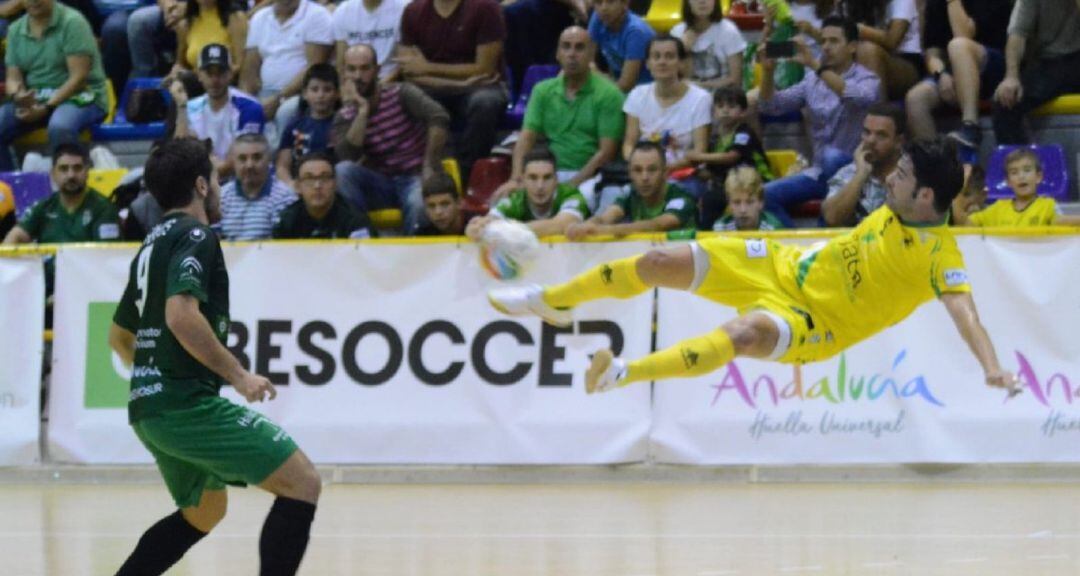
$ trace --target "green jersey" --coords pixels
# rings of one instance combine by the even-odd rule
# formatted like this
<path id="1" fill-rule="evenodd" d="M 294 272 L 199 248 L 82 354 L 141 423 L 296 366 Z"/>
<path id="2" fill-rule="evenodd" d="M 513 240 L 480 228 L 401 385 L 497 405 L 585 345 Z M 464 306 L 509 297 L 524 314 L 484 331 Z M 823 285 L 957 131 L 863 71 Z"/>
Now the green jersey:
<path id="1" fill-rule="evenodd" d="M 118 240 L 120 236 L 118 213 L 116 207 L 98 192 L 88 188 L 81 203 L 73 212 L 68 212 L 62 204 L 59 193 L 54 193 L 32 205 L 17 224 L 35 241 L 41 243 L 52 243 L 106 241 Z"/>
<path id="2" fill-rule="evenodd" d="M 230 324 L 229 308 L 228 277 L 220 244 L 214 231 L 182 212 L 168 215 L 150 231 L 131 265 L 128 283 L 114 317 L 115 324 L 137 335 L 129 404 L 129 419 L 132 423 L 170 410 L 190 407 L 199 399 L 218 395 L 223 380 L 189 354 L 171 332 L 165 321 L 166 300 L 173 295 L 188 294 L 199 300 L 199 308 L 221 342 L 225 344 Z"/>
<path id="3" fill-rule="evenodd" d="M 783 224 L 778 218 L 768 211 L 762 211 L 759 218 L 759 225 L 757 230 L 766 231 L 779 230 L 784 228 Z M 713 230 L 718 232 L 727 231 L 737 231 L 735 220 L 733 215 L 728 214 L 715 222 L 713 226 Z"/>
<path id="4" fill-rule="evenodd" d="M 541 214 L 536 213 L 528 201 L 527 193 L 524 188 L 515 190 L 495 205 L 492 209 L 493 214 L 508 219 L 525 222 L 548 219 L 564 212 L 572 213 L 582 220 L 588 218 L 589 212 L 585 198 L 578 189 L 564 184 L 558 184 L 555 193 L 551 206 L 547 213 Z"/>
<path id="5" fill-rule="evenodd" d="M 654 219 L 664 214 L 671 214 L 678 218 L 680 229 L 694 229 L 697 221 L 697 203 L 695 199 L 676 185 L 667 184 L 664 200 L 654 206 L 647 206 L 640 195 L 629 186 L 624 187 L 622 195 L 615 201 L 615 205 L 621 208 L 624 214 L 624 222 L 635 222 Z"/>

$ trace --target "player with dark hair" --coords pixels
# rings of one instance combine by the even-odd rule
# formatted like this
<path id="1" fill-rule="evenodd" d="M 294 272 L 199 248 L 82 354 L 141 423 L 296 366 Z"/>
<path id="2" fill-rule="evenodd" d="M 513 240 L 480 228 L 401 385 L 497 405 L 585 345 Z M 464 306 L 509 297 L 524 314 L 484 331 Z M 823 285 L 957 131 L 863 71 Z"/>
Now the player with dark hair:
<path id="1" fill-rule="evenodd" d="M 741 315 L 710 332 L 633 361 L 614 358 L 610 350 L 597 351 L 586 374 L 586 391 L 606 391 L 635 382 L 705 375 L 741 356 L 798 364 L 824 360 L 902 320 L 927 300 L 936 297 L 943 302 L 957 328 L 983 368 L 987 385 L 1018 391 L 1015 376 L 1001 368 L 991 342 L 979 320 L 961 253 L 947 225 L 949 206 L 963 184 L 963 173 L 953 147 L 942 139 L 908 144 L 896 170 L 887 178 L 887 203 L 849 232 L 814 247 L 804 248 L 764 240 L 718 237 L 602 264 L 561 285 L 502 288 L 488 293 L 492 305 L 510 315 L 536 315 L 553 324 L 566 325 L 572 321 L 571 308 L 588 301 L 606 297 L 629 298 L 658 287 L 687 290 L 705 298 L 737 308 Z"/>
<path id="2" fill-rule="evenodd" d="M 128 419 L 140 440 L 152 454 L 178 509 L 147 530 L 117 576 L 163 574 L 226 515 L 226 485 L 257 485 L 277 496 L 263 527 L 260 542 L 261 575 L 291 575 L 296 573 L 307 545 L 322 482 L 311 462 L 280 427 L 256 412 L 219 397 L 221 385 L 229 382 L 249 403 L 274 398 L 277 392 L 266 378 L 247 372 L 225 346 L 230 323 L 228 277 L 221 247 L 209 224 L 220 217 L 218 180 L 205 144 L 191 138 L 165 141 L 151 152 L 144 174 L 146 185 L 165 213 L 162 221 L 150 231 L 131 265 L 129 280 L 110 327 L 109 342 L 126 364 L 133 365 Z"/>

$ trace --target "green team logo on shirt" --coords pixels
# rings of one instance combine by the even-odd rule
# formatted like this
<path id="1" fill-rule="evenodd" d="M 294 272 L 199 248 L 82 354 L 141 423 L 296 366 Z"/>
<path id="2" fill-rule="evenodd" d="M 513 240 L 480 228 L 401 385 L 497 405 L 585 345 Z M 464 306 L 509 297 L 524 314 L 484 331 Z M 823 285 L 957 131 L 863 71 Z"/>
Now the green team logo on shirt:
<path id="1" fill-rule="evenodd" d="M 85 370 L 84 407 L 88 409 L 107 408 L 123 409 L 127 407 L 130 391 L 130 372 L 122 363 L 118 355 L 113 352 L 108 343 L 107 336 L 117 306 L 117 302 L 91 302 L 88 307 L 87 326 L 87 345 Z"/>

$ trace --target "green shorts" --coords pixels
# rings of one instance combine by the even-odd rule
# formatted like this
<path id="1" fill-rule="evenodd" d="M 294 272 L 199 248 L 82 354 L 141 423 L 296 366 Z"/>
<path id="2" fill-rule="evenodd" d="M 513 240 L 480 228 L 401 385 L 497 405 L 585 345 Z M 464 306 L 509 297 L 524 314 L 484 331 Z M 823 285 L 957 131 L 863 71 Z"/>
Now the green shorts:
<path id="1" fill-rule="evenodd" d="M 240 486 L 261 484 L 299 448 L 285 431 L 261 414 L 220 397 L 200 399 L 193 407 L 170 411 L 132 423 L 135 433 L 151 453 L 177 506 L 184 508 L 198 505 L 204 490 L 221 490 L 226 484 Z"/>

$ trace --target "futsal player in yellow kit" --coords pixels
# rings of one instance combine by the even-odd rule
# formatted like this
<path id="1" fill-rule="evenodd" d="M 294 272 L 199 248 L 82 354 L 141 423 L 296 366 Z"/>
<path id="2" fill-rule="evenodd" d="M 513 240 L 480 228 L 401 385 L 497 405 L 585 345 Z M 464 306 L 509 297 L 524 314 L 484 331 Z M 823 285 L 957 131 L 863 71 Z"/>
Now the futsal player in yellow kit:
<path id="1" fill-rule="evenodd" d="M 739 355 L 796 364 L 825 359 L 905 318 L 920 305 L 935 297 L 943 302 L 956 326 L 981 365 L 988 385 L 1017 391 L 1015 376 L 1000 367 L 993 345 L 980 322 L 960 251 L 947 226 L 948 208 L 963 184 L 963 174 L 952 146 L 939 139 L 908 144 L 895 172 L 887 178 L 887 202 L 848 233 L 811 248 L 790 247 L 773 241 L 718 237 L 602 264 L 560 285 L 503 288 L 490 291 L 489 299 L 495 308 L 509 315 L 537 315 L 552 324 L 565 325 L 572 321 L 571 309 L 581 303 L 600 298 L 630 298 L 656 287 L 686 290 L 737 309 L 740 315 L 713 331 L 636 360 L 615 359 L 609 350 L 597 351 L 586 374 L 587 392 L 606 391 L 635 382 L 699 376 L 718 369 Z"/>

